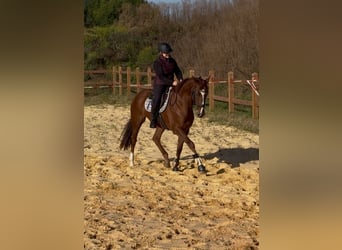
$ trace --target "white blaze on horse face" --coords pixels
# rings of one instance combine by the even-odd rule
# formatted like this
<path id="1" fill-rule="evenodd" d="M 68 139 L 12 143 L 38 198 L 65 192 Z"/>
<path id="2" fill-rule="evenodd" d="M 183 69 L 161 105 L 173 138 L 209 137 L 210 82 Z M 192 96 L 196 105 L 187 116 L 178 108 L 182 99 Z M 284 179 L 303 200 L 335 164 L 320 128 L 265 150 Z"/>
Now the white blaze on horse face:
<path id="1" fill-rule="evenodd" d="M 202 116 L 204 111 L 205 101 L 205 91 L 206 90 L 202 89 L 201 88 L 200 93 L 202 97 L 202 100 L 200 112 L 200 114 L 199 112 L 200 116 Z"/>
<path id="2" fill-rule="evenodd" d="M 130 153 L 129 159 L 130 161 L 130 167 L 133 167 L 134 163 L 134 155 L 131 151 Z"/>

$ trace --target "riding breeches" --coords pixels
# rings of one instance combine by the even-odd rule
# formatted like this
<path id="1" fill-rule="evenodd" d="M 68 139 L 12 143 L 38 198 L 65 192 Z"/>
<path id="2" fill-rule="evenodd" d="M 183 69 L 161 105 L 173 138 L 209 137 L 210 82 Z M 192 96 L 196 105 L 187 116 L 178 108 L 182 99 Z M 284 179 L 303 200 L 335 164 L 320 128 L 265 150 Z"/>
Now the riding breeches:
<path id="1" fill-rule="evenodd" d="M 152 107 L 151 112 L 152 116 L 156 117 L 158 114 L 158 113 L 161 103 L 162 96 L 168 88 L 170 86 L 166 85 L 156 84 L 153 86 L 153 90 Z"/>

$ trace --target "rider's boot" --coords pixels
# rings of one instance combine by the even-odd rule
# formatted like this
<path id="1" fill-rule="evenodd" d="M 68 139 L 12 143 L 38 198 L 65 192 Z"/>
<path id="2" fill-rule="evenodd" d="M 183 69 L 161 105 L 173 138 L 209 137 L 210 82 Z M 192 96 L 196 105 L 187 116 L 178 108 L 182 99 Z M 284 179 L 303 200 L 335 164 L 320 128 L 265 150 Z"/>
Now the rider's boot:
<path id="1" fill-rule="evenodd" d="M 150 124 L 150 128 L 156 128 L 158 116 L 158 110 L 157 112 L 152 114 L 151 123 Z"/>

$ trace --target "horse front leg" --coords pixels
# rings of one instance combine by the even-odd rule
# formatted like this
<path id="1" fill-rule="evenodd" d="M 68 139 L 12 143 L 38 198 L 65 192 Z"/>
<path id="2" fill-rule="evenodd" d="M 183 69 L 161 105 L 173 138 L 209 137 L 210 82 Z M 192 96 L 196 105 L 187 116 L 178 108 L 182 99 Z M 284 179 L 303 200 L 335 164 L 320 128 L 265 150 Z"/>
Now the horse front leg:
<path id="1" fill-rule="evenodd" d="M 204 165 L 203 164 L 201 159 L 197 153 L 196 152 L 193 156 L 196 162 L 197 162 L 198 170 L 199 172 L 206 173 L 207 171 Z"/>
<path id="2" fill-rule="evenodd" d="M 174 160 L 175 165 L 173 167 L 173 171 L 179 171 L 179 162 L 181 153 L 183 148 L 184 140 L 182 137 L 178 136 L 178 141 L 176 155 L 175 162 Z"/>
<path id="3" fill-rule="evenodd" d="M 161 143 L 161 137 L 164 131 L 164 129 L 157 127 L 152 139 L 157 146 L 161 152 L 164 158 L 164 166 L 168 168 L 170 168 L 170 163 L 169 159 L 168 154 L 164 148 Z"/>
<path id="4" fill-rule="evenodd" d="M 204 173 L 208 172 L 203 164 L 201 159 L 198 154 L 196 150 L 195 145 L 193 142 L 187 135 L 183 130 L 179 129 L 177 132 L 178 136 L 187 144 L 190 149 L 194 154 L 193 156 L 196 162 L 198 167 L 198 171 Z"/>

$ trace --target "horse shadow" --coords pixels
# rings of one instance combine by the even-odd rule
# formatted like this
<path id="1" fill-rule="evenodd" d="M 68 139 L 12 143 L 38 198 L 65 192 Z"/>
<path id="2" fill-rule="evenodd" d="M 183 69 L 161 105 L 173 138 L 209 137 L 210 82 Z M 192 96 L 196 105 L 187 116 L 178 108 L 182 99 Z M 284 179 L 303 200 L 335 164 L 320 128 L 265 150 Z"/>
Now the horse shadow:
<path id="1" fill-rule="evenodd" d="M 250 161 L 259 160 L 259 149 L 257 148 L 226 148 L 224 149 L 220 149 L 214 153 L 210 153 L 205 155 L 204 158 L 208 160 L 216 158 L 218 159 L 218 162 L 227 163 L 233 168 L 239 167 L 241 163 L 245 163 Z"/>

